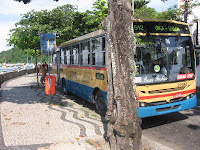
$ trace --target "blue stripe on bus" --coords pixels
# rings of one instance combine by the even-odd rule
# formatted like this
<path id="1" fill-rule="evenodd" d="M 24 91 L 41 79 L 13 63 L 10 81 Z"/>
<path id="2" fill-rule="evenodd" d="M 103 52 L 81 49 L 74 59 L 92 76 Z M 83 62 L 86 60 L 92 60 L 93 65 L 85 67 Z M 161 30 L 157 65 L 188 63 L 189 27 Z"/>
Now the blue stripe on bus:
<path id="1" fill-rule="evenodd" d="M 67 89 L 69 92 L 74 94 L 92 103 L 93 102 L 93 98 L 92 96 L 94 88 L 86 85 L 82 84 L 69 80 L 65 79 L 67 84 Z M 107 104 L 107 93 L 106 91 L 102 91 L 104 98 L 104 99 L 106 102 Z"/>
<path id="2" fill-rule="evenodd" d="M 142 118 L 154 116 L 161 115 L 165 114 L 179 111 L 188 109 L 193 108 L 197 106 L 197 99 L 196 95 L 191 98 L 190 99 L 178 102 L 166 104 L 157 106 L 143 107 L 139 107 L 138 110 L 138 114 L 140 118 Z"/>
<path id="3" fill-rule="evenodd" d="M 196 95 L 191 98 L 190 99 L 178 102 L 161 105 L 156 106 L 144 107 L 139 107 L 138 110 L 138 115 L 141 119 L 142 118 L 154 116 L 161 115 L 178 111 L 185 110 L 196 107 L 197 105 L 197 99 Z M 86 85 L 75 82 L 68 80 L 66 80 L 68 91 L 88 101 L 92 103 L 93 101 L 92 95 L 94 88 Z M 107 104 L 107 93 L 106 91 L 102 91 L 104 98 Z"/>

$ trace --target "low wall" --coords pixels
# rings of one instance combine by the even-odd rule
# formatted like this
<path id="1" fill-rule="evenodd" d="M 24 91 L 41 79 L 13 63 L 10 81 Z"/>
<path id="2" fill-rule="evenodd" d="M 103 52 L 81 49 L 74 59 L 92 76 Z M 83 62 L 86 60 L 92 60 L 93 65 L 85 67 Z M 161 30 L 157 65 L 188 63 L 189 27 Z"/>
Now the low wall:
<path id="1" fill-rule="evenodd" d="M 5 81 L 10 80 L 8 79 L 16 78 L 16 77 L 24 75 L 28 73 L 28 74 L 36 72 L 35 71 L 35 69 L 31 69 L 27 70 L 22 70 L 10 72 L 5 73 L 1 74 L 0 75 L 0 85 Z"/>

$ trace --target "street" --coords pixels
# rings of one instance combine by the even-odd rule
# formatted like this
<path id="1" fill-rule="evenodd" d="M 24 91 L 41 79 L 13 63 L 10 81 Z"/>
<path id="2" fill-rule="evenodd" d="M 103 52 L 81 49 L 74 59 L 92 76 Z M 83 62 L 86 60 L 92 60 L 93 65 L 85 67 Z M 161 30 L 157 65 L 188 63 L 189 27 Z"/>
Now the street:
<path id="1" fill-rule="evenodd" d="M 200 141 L 199 143 L 200 135 L 200 87 L 198 87 L 197 90 L 197 96 L 198 100 L 197 105 L 199 105 L 195 108 L 179 112 L 164 115 L 146 118 L 142 120 L 142 124 L 141 124 L 143 136 L 148 138 L 165 146 L 175 150 L 199 150 L 200 148 Z M 95 106 L 75 96 L 77 98 L 74 98 L 76 102 L 77 103 L 82 105 L 92 110 L 95 110 Z"/>
<path id="2" fill-rule="evenodd" d="M 99 135 L 100 132 L 103 133 L 103 128 L 106 128 L 102 124 L 100 120 L 94 122 L 86 113 L 90 112 L 95 115 L 95 106 L 72 94 L 66 97 L 63 95 L 58 93 L 53 99 L 62 99 L 63 102 L 66 98 L 71 100 L 67 101 L 66 107 L 53 106 L 43 105 L 44 101 L 47 97 L 42 89 L 38 90 L 29 87 L 35 79 L 35 75 L 32 74 L 8 81 L 7 83 L 2 85 L 3 93 L 0 93 L 0 98 L 2 94 L 1 113 L 1 123 L 2 127 L 0 129 L 0 149 L 7 148 L 11 149 L 14 148 L 25 148 L 35 149 L 36 147 L 47 146 L 55 142 L 57 137 L 65 139 L 67 134 L 67 137 L 73 136 L 72 139 L 75 137 L 84 136 L 90 137 L 91 131 L 93 135 Z M 200 106 L 200 87 L 197 88 L 198 105 L 197 107 L 189 110 L 153 117 L 146 118 L 142 120 L 143 137 L 145 137 L 155 142 L 162 144 L 170 149 L 181 150 L 198 150 L 200 146 Z M 50 132 L 49 127 L 61 126 L 63 127 L 70 124 L 70 130 L 66 128 L 66 134 L 62 128 L 57 128 L 55 136 L 49 135 L 55 132 Z M 35 130 L 36 129 L 35 135 L 37 138 L 33 138 L 33 133 L 27 134 L 31 127 Z M 47 138 L 38 139 L 38 135 L 42 135 L 43 134 L 48 134 Z M 72 131 L 72 128 L 78 130 L 69 136 L 67 131 Z M 36 122 L 28 119 L 30 118 L 35 119 L 39 118 Z M 60 125 L 55 125 L 52 123 L 64 123 Z M 48 125 L 49 128 L 43 128 L 39 130 L 42 127 Z M 20 137 L 21 138 L 15 141 L 16 137 Z M 55 122 L 54 120 L 59 120 L 60 117 L 60 121 Z M 29 92 L 28 97 L 25 94 Z M 44 119 L 40 119 L 42 115 Z M 42 121 L 47 119 L 47 122 Z M 27 127 L 27 132 L 24 128 Z M 16 133 L 16 127 L 17 129 L 18 133 Z M 27 116 L 28 113 L 28 118 L 23 116 Z M 98 127 L 99 122 L 101 125 Z M 14 129 L 11 133 L 11 129 Z M 71 118 L 67 117 L 74 116 Z M 64 134 L 63 137 L 60 135 Z M 85 115 L 83 116 L 83 111 Z M 40 115 L 35 114 L 39 113 Z M 55 129 L 50 130 L 54 131 Z"/>
<path id="3" fill-rule="evenodd" d="M 175 150 L 196 150 L 200 149 L 200 141 L 199 143 L 200 135 L 200 97 L 199 88 L 197 88 L 197 93 L 198 103 L 196 108 L 184 111 L 174 113 L 165 115 L 147 118 L 143 119 L 142 127 L 143 131 L 143 136 L 144 136 Z"/>
<path id="4" fill-rule="evenodd" d="M 199 143 L 200 135 L 200 88 L 197 88 L 198 106 L 195 108 L 184 111 L 169 114 L 158 116 L 146 118 L 142 120 L 142 124 L 141 124 L 143 136 L 148 138 L 165 146 L 175 150 L 199 150 L 200 148 L 200 141 Z M 76 98 L 76 102 L 88 108 L 93 110 L 95 109 L 94 105 L 90 104 L 91 103 L 86 102 L 79 98 Z"/>

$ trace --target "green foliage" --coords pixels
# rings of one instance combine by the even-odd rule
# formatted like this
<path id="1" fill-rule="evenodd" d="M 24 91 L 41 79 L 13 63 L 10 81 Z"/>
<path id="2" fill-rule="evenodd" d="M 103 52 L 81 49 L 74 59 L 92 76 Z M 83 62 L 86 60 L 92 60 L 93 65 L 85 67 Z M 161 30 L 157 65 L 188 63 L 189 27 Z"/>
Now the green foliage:
<path id="1" fill-rule="evenodd" d="M 149 0 L 134 0 L 134 9 L 140 9 L 141 8 L 150 2 Z"/>
<path id="2" fill-rule="evenodd" d="M 0 54 L 0 63 L 11 63 L 9 64 L 18 63 L 27 63 L 27 59 L 28 57 L 28 61 L 30 64 L 31 60 L 30 54 L 28 54 L 29 52 L 21 50 L 20 50 L 17 48 L 13 48 L 7 51 L 2 51 Z M 48 59 L 47 56 L 42 55 L 42 56 L 39 57 L 39 61 L 42 63 L 46 61 L 46 63 Z M 32 62 L 35 62 L 35 57 L 32 57 Z"/>
<path id="3" fill-rule="evenodd" d="M 192 14 L 192 9 L 200 5 L 200 3 L 199 2 L 195 2 L 192 0 L 182 0 L 180 1 L 184 4 L 180 5 L 179 9 L 180 15 L 184 15 L 185 9 L 185 3 L 187 3 L 187 6 L 188 14 Z"/>
<path id="4" fill-rule="evenodd" d="M 25 49 L 35 49 L 39 51 L 40 49 L 40 36 L 39 38 L 40 33 L 59 33 L 60 37 L 56 40 L 58 44 L 64 41 L 62 39 L 68 40 L 72 37 L 74 36 L 72 30 L 72 22 L 73 14 L 74 12 L 77 8 L 71 5 L 65 5 L 56 8 L 51 11 L 44 10 L 40 11 L 35 11 L 33 10 L 23 15 L 22 14 L 22 19 L 17 23 L 15 24 L 16 28 L 12 29 L 10 35 L 9 44 L 13 44 L 15 45 L 20 49 L 24 50 Z"/>
<path id="5" fill-rule="evenodd" d="M 157 15 L 157 11 L 156 13 L 155 9 L 151 8 L 146 7 L 148 6 L 144 6 L 139 9 L 135 9 L 134 16 L 135 19 L 151 19 L 149 18 L 153 19 L 151 18 L 157 18 L 155 16 Z"/>
<path id="6" fill-rule="evenodd" d="M 177 20 L 181 21 L 182 19 L 180 12 L 180 10 L 176 8 L 178 7 L 176 6 L 172 6 L 174 7 L 170 7 L 168 10 L 161 13 L 157 13 L 157 14 L 156 18 L 160 19 L 173 20 Z"/>
<path id="7" fill-rule="evenodd" d="M 146 6 L 144 6 L 139 9 L 135 9 L 135 11 L 134 15 L 135 19 L 156 19 L 171 20 L 180 20 L 180 21 L 182 20 L 181 16 L 180 11 L 177 7 L 177 6 L 170 7 L 167 11 L 162 12 L 158 13 L 154 8 L 150 8 Z"/>
<path id="8" fill-rule="evenodd" d="M 98 27 L 100 24 L 101 23 L 100 20 L 97 20 L 98 16 L 95 15 L 94 12 L 88 10 L 85 12 L 78 12 L 78 11 L 74 13 L 73 18 L 73 24 L 72 29 L 73 27 L 72 32 L 73 30 L 74 34 L 73 38 L 78 36 L 83 35 L 96 30 L 99 29 Z"/>
<path id="9" fill-rule="evenodd" d="M 93 5 L 94 11 L 94 15 L 96 15 L 96 21 L 99 22 L 100 22 L 99 28 L 100 27 L 101 29 L 102 24 L 101 26 L 101 22 L 108 16 L 108 14 L 109 0 L 96 0 L 96 3 L 95 1 Z"/>
<path id="10" fill-rule="evenodd" d="M 13 1 L 23 2 L 25 4 L 31 3 L 29 2 L 32 0 L 15 0 Z"/>
<path id="11" fill-rule="evenodd" d="M 30 50 L 28 49 L 36 50 L 40 51 L 40 36 L 39 38 L 40 33 L 57 33 L 60 35 L 59 36 L 56 40 L 57 46 L 61 43 L 81 35 L 97 30 L 100 23 L 101 23 L 98 19 L 97 21 L 98 16 L 92 11 L 87 11 L 82 13 L 77 11 L 76 7 L 68 4 L 68 5 L 61 6 L 56 8 L 51 11 L 44 10 L 40 11 L 35 11 L 33 10 L 27 13 L 22 15 L 22 19 L 15 25 L 17 27 L 10 31 L 10 37 L 8 40 L 10 45 L 14 45 L 20 49 L 25 50 Z"/>
<path id="12" fill-rule="evenodd" d="M 38 11 L 33 10 L 27 13 L 23 14 L 21 20 L 15 24 L 15 28 L 10 31 L 10 37 L 8 41 L 10 45 L 14 45 L 20 52 L 23 50 L 27 56 L 35 56 L 35 49 L 36 51 L 36 55 L 40 57 L 40 33 L 58 33 L 59 37 L 56 40 L 57 46 L 61 43 L 74 38 L 81 35 L 97 30 L 99 25 L 101 22 L 97 20 L 98 16 L 92 11 L 87 11 L 82 13 L 77 11 L 77 7 L 68 4 L 63 6 L 58 7 L 50 11 L 46 10 Z M 2 56 L 12 58 L 11 53 Z M 7 62 L 12 62 L 11 60 L 7 58 Z M 25 61 L 22 57 L 22 62 L 26 62 L 26 58 Z M 18 60 L 17 58 L 18 62 L 21 62 Z M 42 63 L 44 59 L 43 58 Z"/>
<path id="13" fill-rule="evenodd" d="M 93 5 L 94 11 L 93 10 L 94 16 L 92 17 L 96 18 L 96 22 L 100 23 L 99 24 L 99 28 L 102 28 L 102 24 L 101 23 L 108 15 L 109 0 L 96 0 Z M 134 0 L 134 2 L 135 12 L 138 8 L 139 9 L 143 7 L 150 2 L 148 1 L 150 0 Z M 131 0 L 130 0 L 131 2 L 133 1 Z"/>
<path id="14" fill-rule="evenodd" d="M 8 41 L 10 45 L 15 45 L 18 49 L 25 50 L 26 54 L 34 56 L 36 51 L 36 55 L 39 56 L 40 54 L 40 36 L 39 38 L 40 33 L 57 33 L 60 35 L 56 40 L 57 46 L 61 43 L 79 36 L 96 30 L 102 27 L 101 23 L 103 19 L 105 19 L 108 14 L 109 0 L 96 0 L 93 5 L 94 10 L 90 11 L 88 10 L 84 12 L 78 12 L 76 7 L 70 4 L 58 7 L 50 11 L 46 10 L 38 11 L 33 10 L 27 13 L 22 15 L 22 19 L 15 24 L 15 28 L 10 31 L 10 37 Z M 154 8 L 149 8 L 145 5 L 150 2 L 148 0 L 134 0 L 134 8 L 135 6 L 134 18 L 139 19 L 167 19 L 180 20 L 181 18 L 179 17 L 181 13 L 180 10 L 175 7 L 170 8 L 166 11 L 161 13 L 157 13 Z M 26 0 L 22 0 L 26 3 L 31 1 Z M 15 0 L 21 2 L 21 0 Z"/>
<path id="15" fill-rule="evenodd" d="M 22 3 L 27 4 L 31 2 L 31 0 L 15 0 L 13 1 L 24 2 Z M 57 2 L 58 1 L 60 0 L 53 0 Z"/>

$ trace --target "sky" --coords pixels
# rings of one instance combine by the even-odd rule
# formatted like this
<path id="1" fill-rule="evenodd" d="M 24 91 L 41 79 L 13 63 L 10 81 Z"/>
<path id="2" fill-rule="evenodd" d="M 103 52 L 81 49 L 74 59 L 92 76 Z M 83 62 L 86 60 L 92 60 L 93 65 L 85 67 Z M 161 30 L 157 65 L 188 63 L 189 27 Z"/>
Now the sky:
<path id="1" fill-rule="evenodd" d="M 8 44 L 6 39 L 9 39 L 9 31 L 14 28 L 15 28 L 15 23 L 19 22 L 21 19 L 21 14 L 24 14 L 32 10 L 38 11 L 48 9 L 46 10 L 51 10 L 59 6 L 61 6 L 67 4 L 71 4 L 77 6 L 78 6 L 78 11 L 83 12 L 87 10 L 91 10 L 93 6 L 93 4 L 95 0 L 60 0 L 56 2 L 52 0 L 32 0 L 31 3 L 27 4 L 26 5 L 21 2 L 17 2 L 13 0 L 1 0 L 0 9 L 0 52 L 3 51 L 8 50 L 12 48 L 7 46 Z M 168 7 L 176 2 L 177 4 L 177 0 L 168 0 L 168 1 L 164 3 L 159 0 L 151 0 L 150 4 L 148 4 L 148 7 L 156 8 L 157 11 L 160 11 L 167 10 Z"/>
<path id="2" fill-rule="evenodd" d="M 150 0 L 150 3 L 146 5 L 149 7 L 154 8 L 155 8 L 157 12 L 159 12 L 166 11 L 168 8 L 178 4 L 178 0 L 168 0 L 164 2 L 160 0 Z"/>
<path id="3" fill-rule="evenodd" d="M 15 23 L 19 22 L 20 21 L 22 17 L 21 14 L 24 14 L 32 10 L 38 11 L 48 9 L 46 10 L 51 10 L 59 6 L 61 6 L 67 4 L 71 4 L 77 6 L 78 6 L 78 11 L 83 12 L 87 10 L 91 10 L 93 6 L 93 4 L 95 0 L 60 0 L 57 2 L 56 2 L 52 0 L 31 0 L 31 3 L 27 4 L 26 5 L 21 2 L 17 2 L 13 0 L 1 0 L 0 9 L 0 52 L 3 51 L 7 50 L 13 47 L 7 47 L 8 44 L 6 39 L 9 39 L 9 31 L 14 28 L 15 28 Z"/>

